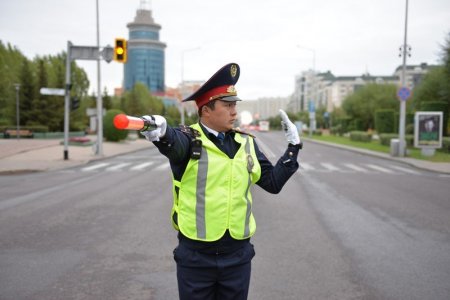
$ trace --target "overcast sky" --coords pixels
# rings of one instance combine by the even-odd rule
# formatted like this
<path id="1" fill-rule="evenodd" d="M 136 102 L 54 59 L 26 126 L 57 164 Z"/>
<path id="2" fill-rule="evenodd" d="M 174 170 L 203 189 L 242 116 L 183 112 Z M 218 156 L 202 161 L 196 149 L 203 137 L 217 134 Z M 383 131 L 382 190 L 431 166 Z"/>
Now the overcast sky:
<path id="1" fill-rule="evenodd" d="M 316 57 L 315 69 L 319 71 L 330 71 L 336 75 L 359 75 L 367 71 L 373 75 L 391 75 L 402 62 L 398 55 L 404 38 L 405 0 L 229 0 L 225 1 L 209 0 L 152 0 L 150 5 L 155 22 L 161 25 L 160 40 L 167 44 L 165 61 L 166 73 L 165 81 L 167 86 L 174 87 L 180 83 L 182 69 L 181 57 L 184 52 L 184 80 L 206 80 L 221 67 L 230 62 L 237 62 L 241 67 L 241 77 L 236 86 L 239 96 L 244 99 L 254 99 L 266 96 L 270 97 L 287 96 L 293 92 L 295 76 L 313 67 L 313 52 Z M 66 50 L 68 39 L 75 45 L 96 46 L 96 0 L 0 0 L 0 40 L 15 46 L 31 59 L 38 55 L 55 55 Z M 409 0 L 408 43 L 412 48 L 412 57 L 408 59 L 407 64 L 439 63 L 441 48 L 450 29 L 450 0 Z M 100 46 L 113 45 L 115 36 L 128 38 L 127 23 L 133 21 L 141 0 L 99 0 L 100 12 Z M 114 87 L 121 87 L 123 78 L 123 64 L 102 62 L 102 87 L 106 86 L 111 94 Z M 97 87 L 96 63 L 92 61 L 77 61 L 88 73 L 92 91 Z"/>

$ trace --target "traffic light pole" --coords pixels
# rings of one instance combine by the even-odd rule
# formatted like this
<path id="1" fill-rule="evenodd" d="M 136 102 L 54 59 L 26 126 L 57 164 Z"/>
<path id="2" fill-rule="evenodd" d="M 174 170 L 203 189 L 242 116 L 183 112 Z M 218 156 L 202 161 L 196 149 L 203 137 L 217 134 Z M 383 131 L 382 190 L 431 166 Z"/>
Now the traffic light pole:
<path id="1" fill-rule="evenodd" d="M 98 137 L 96 153 L 102 155 L 103 124 L 102 117 L 102 103 L 100 87 L 100 60 L 103 59 L 109 63 L 113 58 L 113 48 L 109 46 L 104 47 L 101 51 L 99 46 L 75 46 L 69 40 L 67 43 L 66 70 L 66 81 L 64 111 L 64 160 L 69 160 L 68 147 L 69 134 L 70 102 L 71 76 L 71 64 L 72 60 L 97 60 L 98 68 L 99 69 L 98 78 L 97 113 L 98 124 L 97 129 Z"/>
<path id="2" fill-rule="evenodd" d="M 97 140 L 96 155 L 103 156 L 103 110 L 101 90 L 101 74 L 100 63 L 101 59 L 100 52 L 99 24 L 99 7 L 98 0 L 96 0 L 97 32 L 97 45 L 99 53 L 97 60 L 97 117 L 97 124 L 98 122 L 97 131 Z"/>
<path id="3" fill-rule="evenodd" d="M 67 43 L 66 67 L 66 78 L 65 97 L 64 108 L 65 106 L 64 113 L 64 151 L 63 155 L 65 161 L 69 159 L 68 147 L 69 131 L 70 104 L 70 100 L 71 72 L 71 52 L 72 44 L 69 40 Z"/>

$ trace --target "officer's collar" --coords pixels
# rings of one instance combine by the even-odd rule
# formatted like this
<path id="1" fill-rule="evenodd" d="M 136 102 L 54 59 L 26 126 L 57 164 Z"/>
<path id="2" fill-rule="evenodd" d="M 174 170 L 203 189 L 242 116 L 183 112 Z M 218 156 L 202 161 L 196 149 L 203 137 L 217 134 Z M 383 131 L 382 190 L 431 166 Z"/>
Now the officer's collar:
<path id="1" fill-rule="evenodd" d="M 215 136 L 216 137 L 218 136 L 219 132 L 215 130 L 210 128 L 204 124 L 205 123 L 200 122 L 201 126 L 203 126 L 204 129 Z"/>

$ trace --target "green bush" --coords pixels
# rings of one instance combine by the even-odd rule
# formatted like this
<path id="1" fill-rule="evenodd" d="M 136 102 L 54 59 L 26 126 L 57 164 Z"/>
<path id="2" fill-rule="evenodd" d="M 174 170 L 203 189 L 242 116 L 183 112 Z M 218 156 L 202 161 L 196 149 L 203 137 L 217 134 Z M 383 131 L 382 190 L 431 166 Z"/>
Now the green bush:
<path id="1" fill-rule="evenodd" d="M 380 134 L 385 133 L 391 133 L 395 132 L 395 110 L 391 109 L 380 109 L 375 112 L 375 127 L 376 131 Z"/>
<path id="2" fill-rule="evenodd" d="M 390 143 L 391 139 L 398 139 L 398 134 L 380 134 L 379 137 L 380 144 L 387 146 L 390 146 Z M 408 134 L 405 135 L 405 140 L 408 147 L 413 147 L 414 145 L 414 135 Z"/>
<path id="3" fill-rule="evenodd" d="M 442 148 L 438 149 L 436 150 L 440 152 L 449 153 L 450 155 L 450 137 L 443 137 L 442 144 Z"/>
<path id="4" fill-rule="evenodd" d="M 409 134 L 414 135 L 414 124 L 407 124 L 405 130 L 405 134 Z"/>
<path id="5" fill-rule="evenodd" d="M 349 117 L 340 117 L 342 118 L 337 118 L 334 123 L 336 126 L 340 126 L 340 130 L 341 134 L 339 135 L 341 135 L 349 131 L 349 129 L 348 131 L 349 125 L 352 119 Z"/>
<path id="6" fill-rule="evenodd" d="M 42 132 L 43 133 L 48 132 L 48 126 L 40 125 L 28 125 L 26 126 L 22 125 L 19 127 L 23 130 L 29 130 L 33 132 L 34 133 L 38 132 Z M 17 127 L 17 125 L 6 125 L 4 126 L 0 126 L 0 132 L 3 132 L 8 129 L 16 129 Z"/>
<path id="7" fill-rule="evenodd" d="M 387 146 L 390 146 L 390 140 L 393 139 L 398 139 L 398 134 L 388 133 L 383 133 L 385 134 L 380 134 L 379 137 L 380 144 Z"/>
<path id="8" fill-rule="evenodd" d="M 123 112 L 117 109 L 107 110 L 106 114 L 103 119 L 103 124 L 104 136 L 107 141 L 116 141 L 124 140 L 127 136 L 129 131 L 125 130 L 120 130 L 115 128 L 113 122 L 114 117 L 119 114 L 123 113 Z"/>
<path id="9" fill-rule="evenodd" d="M 373 134 L 362 131 L 351 131 L 350 134 L 350 140 L 354 141 L 363 142 L 371 142 L 372 138 L 372 135 Z"/>
<path id="10" fill-rule="evenodd" d="M 342 125 L 339 124 L 339 125 L 331 127 L 330 130 L 330 134 L 335 135 L 337 135 L 342 136 L 344 133 Z"/>

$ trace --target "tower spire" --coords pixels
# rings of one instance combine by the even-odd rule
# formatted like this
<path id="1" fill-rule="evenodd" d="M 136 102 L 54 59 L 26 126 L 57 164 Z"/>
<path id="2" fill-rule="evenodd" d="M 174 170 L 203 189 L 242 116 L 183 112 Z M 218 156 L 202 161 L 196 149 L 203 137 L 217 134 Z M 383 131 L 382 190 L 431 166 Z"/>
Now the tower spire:
<path id="1" fill-rule="evenodd" d="M 140 0 L 140 5 L 139 9 L 142 10 L 151 10 L 151 0 Z"/>

